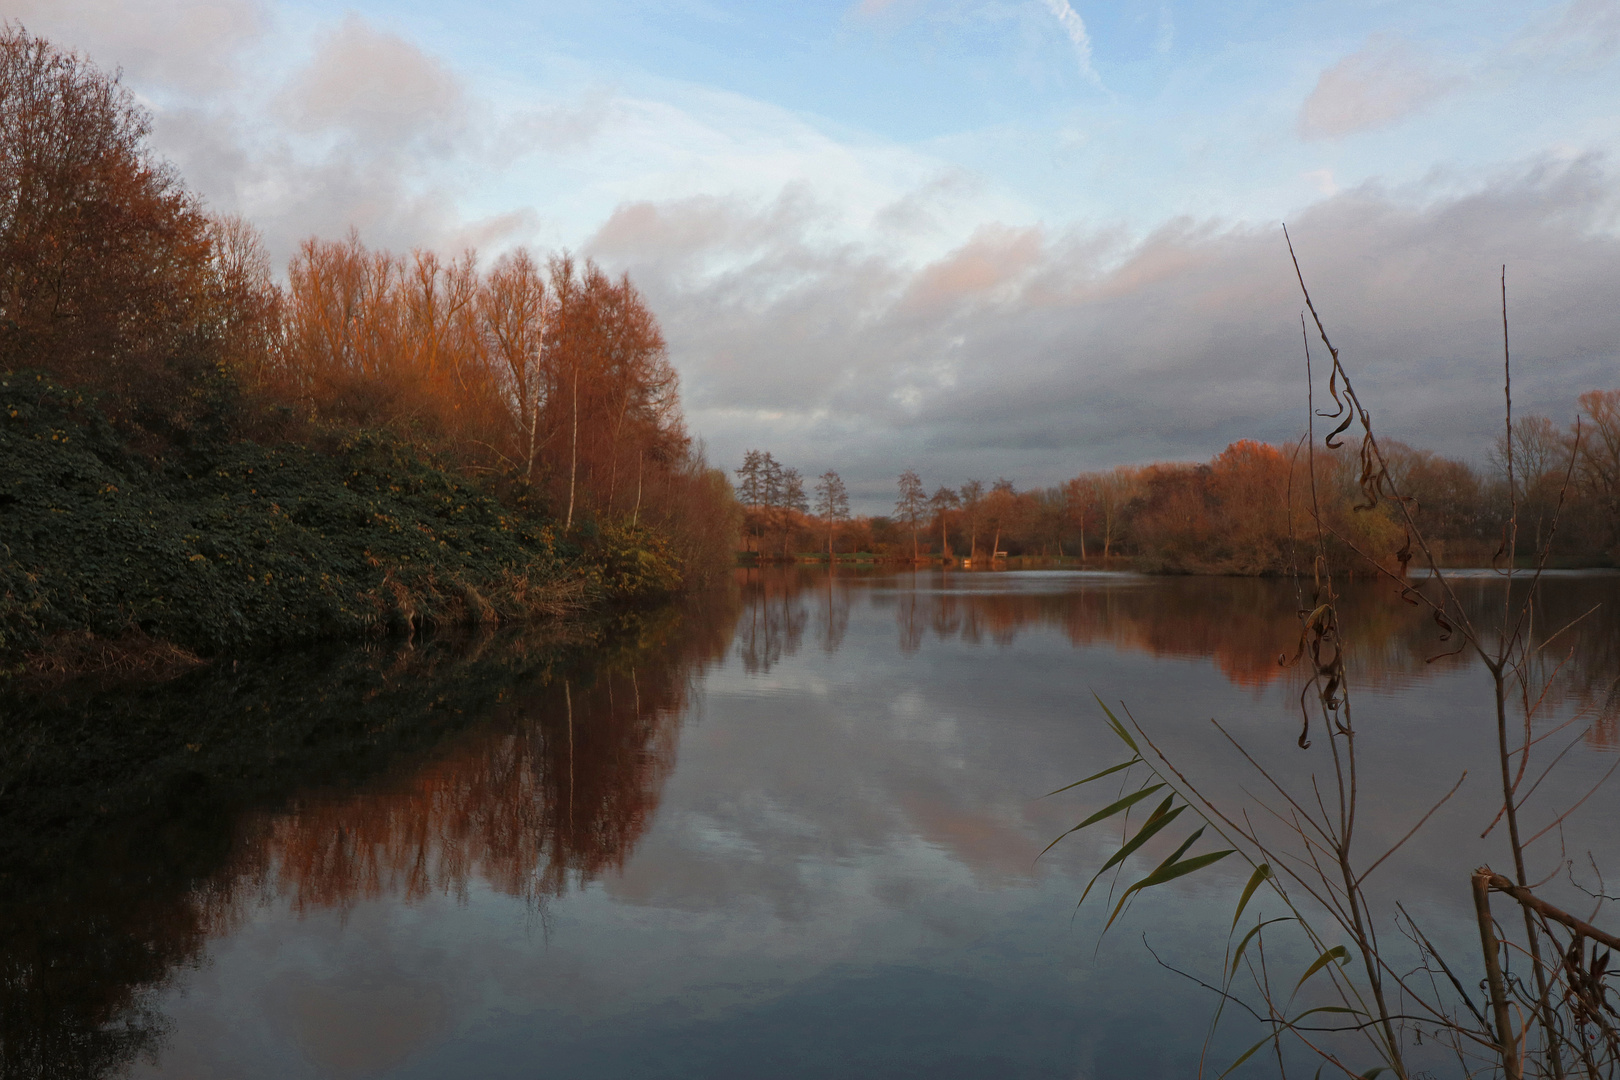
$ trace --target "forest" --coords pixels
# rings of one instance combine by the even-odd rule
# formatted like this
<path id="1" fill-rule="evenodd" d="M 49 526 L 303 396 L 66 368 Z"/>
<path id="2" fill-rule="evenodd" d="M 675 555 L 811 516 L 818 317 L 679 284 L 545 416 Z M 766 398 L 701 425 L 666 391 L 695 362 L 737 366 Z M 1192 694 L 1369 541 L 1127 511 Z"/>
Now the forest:
<path id="1" fill-rule="evenodd" d="M 117 77 L 10 24 L 0 29 L 0 407 L 0 665 L 104 663 L 143 653 L 172 659 L 329 636 L 562 614 L 605 601 L 657 596 L 702 583 L 730 566 L 739 513 L 725 474 L 708 466 L 685 431 L 676 379 L 658 323 L 631 282 L 567 255 L 515 250 L 486 265 L 471 250 L 451 260 L 421 249 L 403 254 L 369 248 L 357 237 L 306 240 L 279 279 L 251 222 L 215 214 L 149 146 L 150 116 Z"/>
<path id="2" fill-rule="evenodd" d="M 1360 458 L 1349 448 L 1334 450 L 1239 440 L 1206 463 L 1159 463 L 1081 474 L 1057 486 L 1021 492 L 1006 479 L 938 487 L 930 494 L 916 471 L 901 472 L 892 515 L 851 517 L 846 486 L 835 471 L 820 475 L 808 497 L 798 470 L 777 463 L 769 451 L 750 451 L 738 473 L 748 552 L 755 558 L 862 553 L 884 558 L 985 560 L 1031 557 L 1107 567 L 1130 566 L 1150 572 L 1273 575 L 1308 571 L 1295 554 L 1295 538 L 1313 534 L 1317 513 L 1343 555 L 1361 554 L 1393 568 L 1411 560 L 1410 538 L 1396 503 L 1363 504 Z M 1515 418 L 1514 475 L 1509 488 L 1505 434 L 1492 446 L 1486 468 L 1393 441 L 1382 441 L 1394 490 L 1407 500 L 1415 522 L 1443 565 L 1486 566 L 1499 559 L 1511 506 L 1517 502 L 1522 552 L 1550 551 L 1549 566 L 1612 566 L 1620 546 L 1620 390 L 1593 390 L 1579 396 L 1577 421 L 1563 429 L 1544 415 Z"/>

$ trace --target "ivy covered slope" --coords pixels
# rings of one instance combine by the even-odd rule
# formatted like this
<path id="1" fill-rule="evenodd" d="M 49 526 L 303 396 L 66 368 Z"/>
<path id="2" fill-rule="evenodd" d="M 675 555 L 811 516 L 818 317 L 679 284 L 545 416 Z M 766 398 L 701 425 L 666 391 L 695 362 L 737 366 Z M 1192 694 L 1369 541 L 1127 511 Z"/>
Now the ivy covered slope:
<path id="1" fill-rule="evenodd" d="M 7 668 L 75 642 L 155 640 L 206 656 L 322 638 L 408 631 L 414 625 L 510 621 L 572 610 L 592 601 L 641 598 L 671 592 L 680 585 L 679 568 L 659 537 L 627 526 L 590 530 L 579 542 L 565 542 L 548 519 L 509 508 L 465 476 L 438 467 L 406 445 L 375 433 L 351 433 L 328 452 L 293 444 L 264 445 L 232 438 L 196 438 L 157 457 L 138 451 L 84 393 L 62 388 L 40 374 L 0 373 L 0 661 Z"/>

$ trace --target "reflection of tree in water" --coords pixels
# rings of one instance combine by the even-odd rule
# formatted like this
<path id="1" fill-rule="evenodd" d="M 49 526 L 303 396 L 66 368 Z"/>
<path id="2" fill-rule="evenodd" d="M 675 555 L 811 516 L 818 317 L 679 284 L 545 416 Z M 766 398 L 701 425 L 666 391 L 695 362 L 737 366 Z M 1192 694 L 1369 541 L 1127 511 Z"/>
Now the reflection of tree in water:
<path id="1" fill-rule="evenodd" d="M 898 646 L 902 654 L 909 655 L 919 650 L 930 626 L 936 624 L 929 609 L 936 606 L 920 601 L 919 595 L 915 590 L 917 576 L 913 573 L 911 581 L 912 589 L 900 592 L 895 599 L 895 614 L 899 635 Z"/>
<path id="2" fill-rule="evenodd" d="M 636 618 L 588 650 L 524 633 L 391 651 L 377 647 L 288 655 L 205 670 L 160 687 L 65 690 L 0 702 L 0 935 L 0 1077 L 108 1077 L 161 1047 L 164 1023 L 150 1003 L 174 973 L 197 964 L 209 936 L 226 931 L 271 889 L 303 911 L 389 893 L 411 897 L 438 891 L 463 892 L 473 880 L 538 900 L 621 865 L 649 822 L 673 759 L 674 738 L 696 672 L 725 653 L 737 613 L 734 596 L 712 599 L 688 618 Z"/>
<path id="3" fill-rule="evenodd" d="M 238 857 L 238 876 L 268 875 L 267 884 L 300 912 L 389 895 L 412 900 L 439 892 L 462 896 L 476 879 L 508 894 L 532 898 L 562 894 L 572 882 L 583 883 L 620 866 L 652 817 L 675 756 L 675 739 L 685 700 L 683 673 L 665 667 L 632 665 L 579 681 L 566 674 L 503 699 L 474 738 L 460 739 L 426 762 L 416 762 L 361 792 L 301 794 L 288 807 L 252 815 Z"/>
<path id="4" fill-rule="evenodd" d="M 1076 646 L 1103 645 L 1167 658 L 1210 659 L 1232 684 L 1256 689 L 1301 677 L 1298 668 L 1279 665 L 1279 657 L 1297 652 L 1302 593 L 1292 580 L 1243 578 L 1097 578 L 1070 590 L 996 588 L 993 576 L 937 573 L 884 576 L 870 596 L 874 606 L 893 609 L 902 652 L 915 652 L 930 633 L 937 639 L 1006 646 L 1028 629 L 1057 628 Z M 1540 583 L 1533 628 L 1536 695 L 1550 681 L 1541 709 L 1567 718 L 1573 710 L 1591 717 L 1588 739 L 1597 745 L 1620 746 L 1620 576 L 1549 577 Z M 1389 583 L 1357 580 L 1342 584 L 1341 614 L 1352 653 L 1352 676 L 1372 685 L 1397 687 L 1429 676 L 1438 668 L 1475 663 L 1471 655 L 1444 656 L 1451 648 L 1425 609 L 1403 602 Z M 825 572 L 793 568 L 749 573 L 754 594 L 785 611 L 794 592 L 820 593 L 831 587 Z M 1454 579 L 1456 594 L 1476 623 L 1489 624 L 1488 610 L 1502 604 L 1502 583 L 1486 576 Z M 1580 616 L 1575 625 L 1549 642 L 1546 637 Z"/>
<path id="5" fill-rule="evenodd" d="M 737 622 L 736 649 L 748 674 L 767 673 L 784 658 L 794 655 L 801 646 L 803 634 L 808 622 L 808 614 L 801 596 L 807 584 L 826 576 L 825 572 L 813 576 L 792 571 L 758 570 L 739 571 L 738 578 L 742 601 L 742 612 Z M 824 642 L 832 639 L 830 633 Z"/>
<path id="6" fill-rule="evenodd" d="M 817 619 L 821 634 L 821 641 L 824 652 L 829 655 L 835 654 L 841 647 L 848 630 L 850 610 L 850 588 L 848 579 L 833 571 L 826 574 L 818 589 Z"/>

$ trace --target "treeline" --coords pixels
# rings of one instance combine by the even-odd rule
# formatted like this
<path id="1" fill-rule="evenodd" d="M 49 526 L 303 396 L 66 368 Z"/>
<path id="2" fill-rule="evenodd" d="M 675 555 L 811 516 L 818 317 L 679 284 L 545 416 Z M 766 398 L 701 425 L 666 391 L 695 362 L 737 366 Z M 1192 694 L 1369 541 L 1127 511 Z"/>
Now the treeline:
<path id="1" fill-rule="evenodd" d="M 749 465 L 739 472 L 752 535 L 778 552 L 864 552 L 895 558 L 1059 557 L 1102 566 L 1127 564 L 1155 572 L 1261 575 L 1307 571 L 1319 521 L 1329 549 L 1345 556 L 1364 556 L 1394 568 L 1407 559 L 1420 564 L 1400 503 L 1388 497 L 1369 507 L 1363 493 L 1361 460 L 1353 448 L 1308 450 L 1303 441 L 1283 447 L 1242 439 L 1205 464 L 1164 463 L 1081 474 L 1058 486 L 1022 492 L 1005 479 L 936 488 L 931 495 L 915 471 L 900 474 L 893 515 L 851 518 L 838 474 L 826 473 L 816 487 L 832 484 L 843 503 L 807 505 L 797 473 L 755 450 L 748 460 L 769 463 L 791 483 L 749 486 Z M 1599 390 L 1578 397 L 1579 422 L 1563 428 L 1543 416 L 1515 420 L 1511 486 L 1505 434 L 1492 448 L 1486 468 L 1393 441 L 1382 443 L 1393 486 L 1438 558 L 1453 565 L 1487 565 L 1500 560 L 1510 525 L 1515 523 L 1521 561 L 1547 546 L 1554 565 L 1609 565 L 1620 555 L 1620 390 Z"/>
<path id="2" fill-rule="evenodd" d="M 118 593 L 170 604 L 178 588 L 192 604 L 190 568 L 269 581 L 279 542 L 343 547 L 348 593 L 312 623 L 332 629 L 436 608 L 446 618 L 492 614 L 462 586 L 529 581 L 574 564 L 611 592 L 616 581 L 661 589 L 711 576 L 729 565 L 740 514 L 724 473 L 709 468 L 684 431 L 675 376 L 656 320 L 631 282 L 568 256 L 514 251 L 485 266 L 472 251 L 451 260 L 421 249 L 405 255 L 369 249 L 357 238 L 306 241 L 278 282 L 257 232 L 245 220 L 214 217 L 171 168 L 148 149 L 149 116 L 117 79 L 13 25 L 0 26 L 0 375 L 9 377 L 0 431 L 10 465 L 0 487 L 0 650 L 83 619 L 62 607 L 94 607 L 99 627 L 152 623 Z M 190 506 L 200 478 L 243 504 L 228 522 L 208 518 L 219 504 Z M 86 592 L 62 574 L 111 573 L 133 559 L 143 576 Z M 285 595 L 233 632 L 241 640 L 261 640 L 292 599 Z M 48 521 L 59 520 L 84 545 L 71 559 L 52 543 Z M 278 499 L 266 500 L 248 474 L 275 468 Z M 309 565 L 291 587 L 329 581 L 331 567 Z M 419 588 L 453 603 L 418 603 L 397 593 Z M 501 545 L 540 560 L 517 567 Z M 470 512 L 488 534 L 457 525 Z"/>

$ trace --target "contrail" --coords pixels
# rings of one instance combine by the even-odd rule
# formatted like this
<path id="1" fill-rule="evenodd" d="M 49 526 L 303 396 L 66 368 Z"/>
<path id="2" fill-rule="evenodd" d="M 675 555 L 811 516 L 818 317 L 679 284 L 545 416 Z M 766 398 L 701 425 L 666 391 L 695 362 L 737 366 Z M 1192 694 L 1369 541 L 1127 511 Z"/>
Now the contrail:
<path id="1" fill-rule="evenodd" d="M 1092 46 L 1088 31 L 1083 20 L 1067 0 L 1045 0 L 1046 5 L 1063 27 L 1076 50 L 1082 74 L 1089 80 L 1101 88 L 1101 81 L 1092 64 Z"/>

